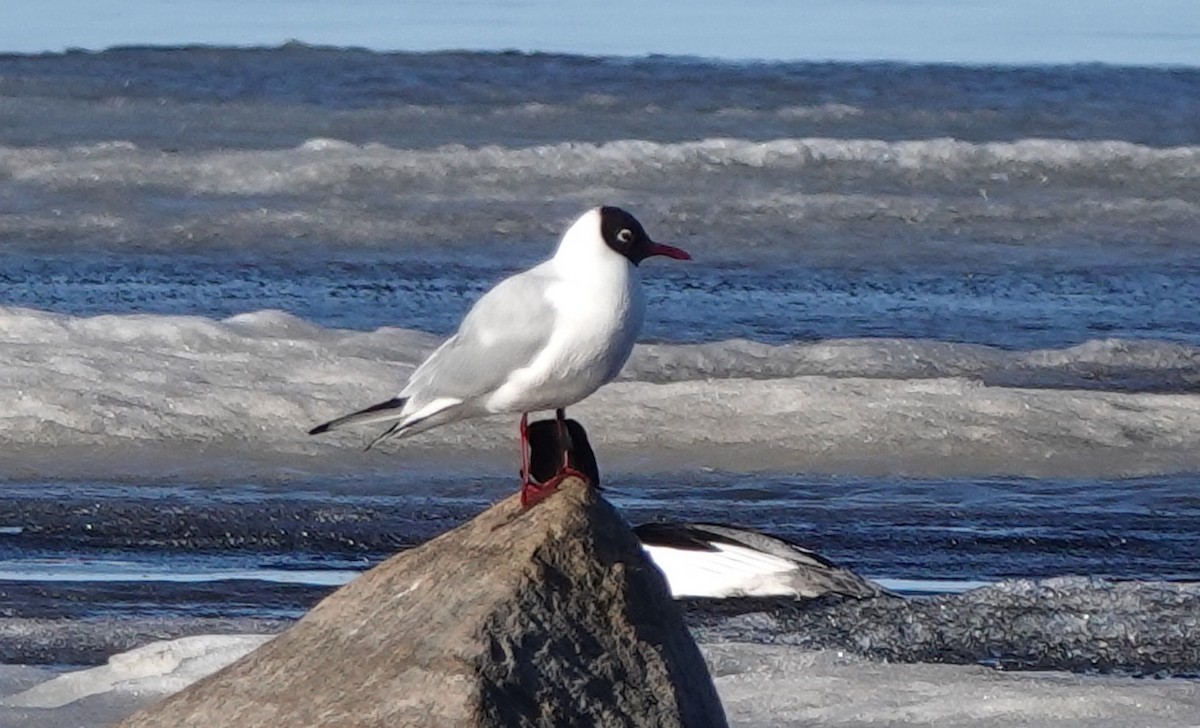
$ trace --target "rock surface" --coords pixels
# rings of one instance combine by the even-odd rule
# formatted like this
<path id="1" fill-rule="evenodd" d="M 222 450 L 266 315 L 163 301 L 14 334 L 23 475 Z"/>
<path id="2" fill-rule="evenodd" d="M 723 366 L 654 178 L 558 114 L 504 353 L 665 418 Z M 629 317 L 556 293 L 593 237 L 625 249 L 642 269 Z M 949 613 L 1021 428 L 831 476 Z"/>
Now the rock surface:
<path id="1" fill-rule="evenodd" d="M 514 495 L 472 521 L 420 547 L 395 556 L 325 599 L 294 627 L 241 660 L 119 724 L 121 728 L 329 726 L 552 726 L 569 725 L 643 726 L 725 726 L 725 717 L 705 664 L 658 572 L 645 560 L 633 534 L 612 507 L 579 481 L 567 480 L 559 494 L 523 513 Z"/>

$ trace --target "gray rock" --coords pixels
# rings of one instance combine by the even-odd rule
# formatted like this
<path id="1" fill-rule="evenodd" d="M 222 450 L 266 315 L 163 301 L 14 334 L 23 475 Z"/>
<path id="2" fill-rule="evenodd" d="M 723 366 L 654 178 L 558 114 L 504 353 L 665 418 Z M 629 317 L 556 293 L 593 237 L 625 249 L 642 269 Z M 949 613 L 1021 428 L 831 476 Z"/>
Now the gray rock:
<path id="1" fill-rule="evenodd" d="M 578 481 L 567 481 L 562 492 L 524 513 L 513 496 L 453 531 L 392 558 L 326 598 L 291 629 L 234 664 L 122 722 L 121 728 L 329 726 L 726 726 L 725 716 L 704 662 L 658 572 L 644 559 L 636 539 L 612 507 Z"/>

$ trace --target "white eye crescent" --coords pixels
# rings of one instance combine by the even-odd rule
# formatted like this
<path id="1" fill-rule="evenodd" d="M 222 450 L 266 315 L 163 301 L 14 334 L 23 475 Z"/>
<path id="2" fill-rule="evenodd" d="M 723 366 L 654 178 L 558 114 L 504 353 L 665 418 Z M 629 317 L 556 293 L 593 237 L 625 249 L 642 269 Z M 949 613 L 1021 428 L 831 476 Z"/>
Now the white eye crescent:
<path id="1" fill-rule="evenodd" d="M 633 242 L 633 234 L 631 230 L 626 228 L 619 231 L 617 235 L 617 239 L 621 242 L 627 244 Z"/>

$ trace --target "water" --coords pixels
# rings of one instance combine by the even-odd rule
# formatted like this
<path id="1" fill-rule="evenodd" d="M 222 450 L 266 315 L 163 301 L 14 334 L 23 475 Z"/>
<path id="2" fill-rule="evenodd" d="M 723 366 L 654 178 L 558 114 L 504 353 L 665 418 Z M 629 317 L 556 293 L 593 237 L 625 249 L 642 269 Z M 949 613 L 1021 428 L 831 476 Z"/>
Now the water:
<path id="1" fill-rule="evenodd" d="M 1144 580 L 1190 578 L 1199 553 L 1193 531 L 1200 509 L 1192 476 L 1116 480 L 1062 479 L 1051 481 L 999 478 L 973 480 L 740 475 L 733 473 L 682 474 L 667 478 L 630 478 L 610 487 L 609 496 L 634 523 L 665 519 L 705 521 L 736 519 L 819 549 L 824 556 L 874 579 L 897 584 L 939 579 L 943 591 L 959 590 L 973 583 L 1074 574 Z M 459 495 L 447 483 L 391 482 L 383 493 L 372 481 L 356 483 L 354 492 L 330 493 L 326 481 L 292 482 L 285 491 L 247 486 L 218 489 L 95 484 L 9 483 L 0 518 L 10 531 L 0 534 L 0 578 L 10 581 L 141 581 L 186 582 L 231 579 L 324 586 L 340 583 L 400 548 L 417 544 L 470 517 L 509 489 L 506 479 L 490 479 Z M 103 603 L 74 606 L 88 614 L 104 613 Z"/>
<path id="2" fill-rule="evenodd" d="M 135 49 L 0 59 L 0 481 L 0 569 L 8 617 L 291 618 L 349 575 L 463 521 L 514 488 L 513 423 L 506 418 L 441 429 L 364 455 L 364 432 L 309 439 L 312 424 L 390 396 L 487 285 L 548 255 L 566 223 L 592 204 L 617 203 L 632 209 L 655 237 L 692 251 L 692 264 L 650 261 L 644 267 L 649 306 L 643 340 L 620 379 L 571 411 L 591 432 L 612 497 L 632 519 L 729 519 L 791 538 L 899 590 L 947 592 L 1013 579 L 1085 574 L 1144 583 L 1199 580 L 1195 533 L 1200 444 L 1200 245 L 1200 71 L 1185 68 L 932 66 L 877 63 L 722 62 L 670 57 L 624 59 L 506 53 L 391 54 L 292 45 L 269 49 Z"/>
<path id="3" fill-rule="evenodd" d="M 678 269 L 648 263 L 647 297 L 652 313 L 643 338 L 659 342 L 698 343 L 740 338 L 774 344 L 835 338 L 882 337 L 915 338 L 1023 349 L 1076 345 L 1095 338 L 1154 339 L 1200 345 L 1200 312 L 1185 303 L 1200 297 L 1200 277 L 1192 267 L 1151 263 L 1110 269 L 1079 266 L 1056 269 L 1035 266 L 985 271 L 931 269 L 928 265 L 863 270 L 783 264 L 740 266 L 729 264 Z M 325 327 L 369 330 L 398 323 L 448 337 L 473 301 L 498 280 L 536 261 L 518 251 L 463 257 L 423 252 L 291 257 L 229 253 L 216 258 L 187 254 L 152 254 L 133 257 L 99 254 L 7 256 L 0 277 L 8 304 L 78 315 L 152 313 L 223 318 L 262 308 L 285 310 Z"/>
<path id="4" fill-rule="evenodd" d="M 7 598 L 3 616 L 12 619 L 95 619 L 117 615 L 131 620 L 294 619 L 334 588 L 402 548 L 417 544 L 467 519 L 509 490 L 507 479 L 488 479 L 464 491 L 461 484 L 415 480 L 383 484 L 360 479 L 331 494 L 329 481 L 291 482 L 285 490 L 246 485 L 214 489 L 120 484 L 9 483 L 0 510 L 0 531 L 0 574 Z M 1113 480 L 944 479 L 756 476 L 714 473 L 620 480 L 607 494 L 634 523 L 665 519 L 749 523 L 818 549 L 823 555 L 904 595 L 950 594 L 1015 579 L 1086 575 L 1128 582 L 1194 581 L 1198 553 L 1194 530 L 1200 511 L 1193 476 Z M 854 650 L 852 638 L 806 626 L 807 639 Z M 1000 591 L 989 601 L 975 595 L 976 609 L 993 609 L 993 620 L 1005 612 L 1006 592 Z M 1112 604 L 1096 594 L 1089 609 L 1095 621 L 1116 619 Z M 740 630 L 739 639 L 776 641 L 770 629 Z M 892 649 L 928 655 L 936 646 L 901 641 Z M 1197 666 L 1184 657 L 1162 664 L 1190 674 Z M 1034 641 L 1052 639 L 1035 620 L 1026 624 Z M 1044 668 L 1065 667 L 1049 653 L 1037 663 Z M 828 604 L 827 621 L 852 619 Z M 953 634 L 952 605 L 939 612 Z M 874 647 L 881 650 L 887 633 L 881 626 Z M 811 610 L 795 618 L 821 621 Z M 1119 670 L 1125 657 L 1107 659 Z M 874 614 L 876 624 L 893 618 Z"/>

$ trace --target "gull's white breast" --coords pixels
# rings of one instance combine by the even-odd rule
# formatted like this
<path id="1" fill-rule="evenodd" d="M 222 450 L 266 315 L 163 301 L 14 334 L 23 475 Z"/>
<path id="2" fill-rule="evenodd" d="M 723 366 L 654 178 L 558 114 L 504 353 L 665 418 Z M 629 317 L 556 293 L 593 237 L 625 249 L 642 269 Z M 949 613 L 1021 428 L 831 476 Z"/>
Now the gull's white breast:
<path id="1" fill-rule="evenodd" d="M 554 309 L 554 327 L 546 345 L 528 366 L 518 370 L 489 398 L 486 406 L 491 412 L 547 410 L 566 407 L 580 401 L 617 376 L 630 354 L 639 334 L 644 316 L 644 302 L 638 270 L 623 257 L 606 249 L 592 260 L 579 265 L 579 261 L 554 259 L 559 274 L 544 293 Z"/>

